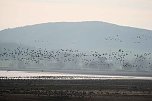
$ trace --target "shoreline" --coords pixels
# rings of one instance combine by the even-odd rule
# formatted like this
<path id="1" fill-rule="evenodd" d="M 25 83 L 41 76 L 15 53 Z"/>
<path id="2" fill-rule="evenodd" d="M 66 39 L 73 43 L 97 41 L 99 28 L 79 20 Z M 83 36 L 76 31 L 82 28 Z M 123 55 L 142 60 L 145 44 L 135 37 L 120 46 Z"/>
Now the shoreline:
<path id="1" fill-rule="evenodd" d="M 123 79 L 121 80 L 152 80 L 152 77 L 150 76 L 130 76 L 114 75 L 110 74 L 112 75 L 104 74 L 100 75 L 96 74 L 88 74 L 78 73 L 74 73 L 68 72 L 68 73 L 56 71 L 50 72 L 45 72 L 29 71 L 0 71 L 0 79 L 17 79 L 15 80 L 20 79 L 28 79 L 35 80 L 33 79 L 48 80 L 108 80 L 112 79 L 115 80 L 115 79 L 119 80 Z"/>

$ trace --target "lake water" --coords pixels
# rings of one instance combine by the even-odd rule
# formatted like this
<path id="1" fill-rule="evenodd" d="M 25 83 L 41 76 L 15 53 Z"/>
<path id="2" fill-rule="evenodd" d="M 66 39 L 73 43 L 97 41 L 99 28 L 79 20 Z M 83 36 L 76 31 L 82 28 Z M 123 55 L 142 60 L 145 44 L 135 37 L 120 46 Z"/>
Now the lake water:
<path id="1" fill-rule="evenodd" d="M 62 80 L 67 79 L 71 80 L 69 79 L 100 79 L 98 80 L 103 79 L 132 79 L 147 80 L 152 80 L 152 77 L 142 76 L 123 76 L 107 75 L 101 75 L 85 74 L 80 74 L 70 73 L 54 72 L 45 72 L 29 71 L 0 71 L 0 79 L 57 79 Z"/>

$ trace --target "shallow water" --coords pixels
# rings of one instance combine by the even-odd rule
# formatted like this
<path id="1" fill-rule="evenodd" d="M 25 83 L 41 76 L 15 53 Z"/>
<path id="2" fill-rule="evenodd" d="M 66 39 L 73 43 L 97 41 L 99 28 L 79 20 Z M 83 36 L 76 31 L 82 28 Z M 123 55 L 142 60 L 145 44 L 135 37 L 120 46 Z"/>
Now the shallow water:
<path id="1" fill-rule="evenodd" d="M 100 79 L 98 80 L 103 79 L 132 79 L 147 80 L 152 80 L 152 77 L 138 76 L 123 76 L 107 75 L 101 75 L 85 74 L 80 74 L 70 73 L 54 72 L 45 72 L 29 71 L 0 71 L 0 79 L 60 79 L 60 80 L 64 79 L 62 80 L 67 79 Z"/>

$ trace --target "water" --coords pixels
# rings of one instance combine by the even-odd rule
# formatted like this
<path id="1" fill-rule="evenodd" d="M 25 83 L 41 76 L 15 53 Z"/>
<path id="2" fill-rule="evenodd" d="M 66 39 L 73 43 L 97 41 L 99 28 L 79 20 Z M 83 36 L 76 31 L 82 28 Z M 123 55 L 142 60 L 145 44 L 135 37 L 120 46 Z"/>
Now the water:
<path id="1" fill-rule="evenodd" d="M 97 80 L 100 79 L 98 80 L 103 79 L 132 79 L 147 80 L 152 80 L 152 77 L 148 76 L 150 77 L 146 76 L 124 76 L 108 75 L 102 75 L 86 74 L 80 74 L 70 73 L 54 72 L 45 72 L 29 71 L 0 71 L 0 79 L 54 79 L 63 80 L 68 79 L 66 80 L 81 79 L 90 79 L 88 80 L 95 79 Z"/>

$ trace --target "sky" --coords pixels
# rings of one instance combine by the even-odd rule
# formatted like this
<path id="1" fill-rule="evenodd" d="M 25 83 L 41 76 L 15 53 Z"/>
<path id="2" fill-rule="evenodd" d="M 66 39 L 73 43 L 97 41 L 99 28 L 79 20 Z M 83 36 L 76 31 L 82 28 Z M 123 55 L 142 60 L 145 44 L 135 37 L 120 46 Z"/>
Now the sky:
<path id="1" fill-rule="evenodd" d="M 121 25 L 130 26 L 140 28 L 148 29 L 152 30 L 152 0 L 0 0 L 0 30 L 8 28 L 12 28 L 22 26 L 37 24 L 41 23 L 54 22 L 68 22 L 87 21 L 102 21 L 116 24 Z"/>

